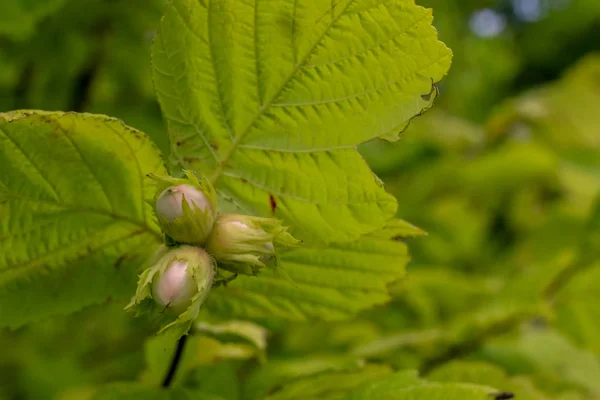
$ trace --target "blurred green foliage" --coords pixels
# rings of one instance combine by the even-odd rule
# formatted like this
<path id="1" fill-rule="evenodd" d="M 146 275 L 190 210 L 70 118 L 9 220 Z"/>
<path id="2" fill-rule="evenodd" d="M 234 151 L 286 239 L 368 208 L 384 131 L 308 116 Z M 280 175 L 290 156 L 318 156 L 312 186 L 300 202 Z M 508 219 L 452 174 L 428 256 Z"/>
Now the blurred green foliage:
<path id="1" fill-rule="evenodd" d="M 460 381 L 482 384 L 517 393 L 518 399 L 600 399 L 600 54 L 600 4 L 597 0 L 529 1 L 538 5 L 539 14 L 524 14 L 519 1 L 463 1 L 427 0 L 422 3 L 433 8 L 440 37 L 456 53 L 451 73 L 440 85 L 441 94 L 434 109 L 414 121 L 397 144 L 380 141 L 364 144 L 360 151 L 399 201 L 399 216 L 427 231 L 429 236 L 408 239 L 413 259 L 406 279 L 391 287 L 395 300 L 346 322 L 291 324 L 270 321 L 267 353 L 244 341 L 203 333 L 191 344 L 174 386 L 188 388 L 172 398 L 252 399 L 257 398 L 343 398 L 348 390 L 377 376 L 387 376 L 393 369 L 413 368 L 433 382 Z M 169 149 L 152 86 L 149 49 L 165 0 L 3 0 L 0 15 L 0 110 L 25 108 L 106 113 L 148 133 L 165 153 Z M 0 331 L 0 399 L 56 399 L 137 398 L 146 386 L 159 385 L 173 352 L 173 345 L 150 337 L 154 327 L 121 311 L 124 305 L 112 303 L 14 331 Z M 497 34 L 482 38 L 473 31 L 473 19 L 483 10 L 492 11 L 504 24 Z M 138 380 L 139 386 L 98 387 L 109 382 Z"/>
<path id="2" fill-rule="evenodd" d="M 125 1 L 107 0 L 3 0 L 0 21 L 0 110 L 29 109 L 84 111 L 105 114 L 123 119 L 127 123 L 149 134 L 163 151 L 167 149 L 167 142 L 153 88 L 150 63 L 150 46 L 166 0 L 129 0 Z M 15 7 L 14 15 L 10 10 Z"/>

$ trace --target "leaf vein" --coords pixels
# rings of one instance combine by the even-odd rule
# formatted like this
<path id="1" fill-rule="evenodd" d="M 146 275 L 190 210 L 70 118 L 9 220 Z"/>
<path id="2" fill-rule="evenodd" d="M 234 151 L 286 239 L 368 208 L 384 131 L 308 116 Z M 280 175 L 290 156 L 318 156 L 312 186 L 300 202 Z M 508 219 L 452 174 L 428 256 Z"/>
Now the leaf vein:
<path id="1" fill-rule="evenodd" d="M 270 106 L 277 107 L 295 107 L 308 106 L 321 105 L 344 102 L 345 101 L 359 98 L 363 96 L 381 91 L 395 85 L 412 80 L 419 74 L 421 70 L 428 68 L 444 59 L 449 57 L 446 53 L 426 65 L 418 68 L 417 71 L 407 77 L 386 82 L 386 83 L 378 87 L 365 90 L 361 92 L 338 98 L 292 103 L 274 103 Z"/>
<path id="2" fill-rule="evenodd" d="M 191 126 L 195 130 L 197 135 L 201 138 L 204 143 L 206 148 L 207 148 L 214 158 L 217 164 L 221 161 L 210 144 L 208 140 L 205 136 L 202 130 L 200 129 L 194 124 L 190 122 L 179 120 L 169 115 L 166 119 L 180 124 L 186 126 Z M 160 43 L 162 47 L 164 53 L 167 54 L 163 35 L 160 35 L 161 41 Z M 179 18 L 183 18 L 179 14 L 175 8 L 175 13 Z M 188 25 L 188 29 L 192 30 L 191 29 Z M 184 20 L 184 26 L 186 24 Z"/>
<path id="3" fill-rule="evenodd" d="M 73 139 L 65 129 L 63 135 L 76 151 L 79 157 L 83 163 L 100 186 L 104 196 L 108 202 L 111 211 L 114 211 L 114 206 L 111 200 L 108 195 L 106 188 L 102 183 L 96 173 L 91 167 L 90 163 L 88 161 L 83 155 L 81 150 L 75 143 Z"/>
<path id="4" fill-rule="evenodd" d="M 358 52 L 347 55 L 346 56 L 331 60 L 321 63 L 305 64 L 301 69 L 309 69 L 331 65 L 340 63 L 341 62 L 352 58 L 356 58 L 364 54 L 371 52 L 376 49 L 385 45 L 390 42 L 394 42 L 401 37 L 406 35 L 411 29 L 429 17 L 429 15 L 425 13 L 422 17 L 418 19 L 410 25 L 405 28 L 400 32 L 398 32 L 394 35 L 385 40 L 381 41 Z"/>
<path id="5" fill-rule="evenodd" d="M 132 156 L 135 161 L 135 165 L 138 172 L 140 188 L 141 193 L 140 200 L 140 204 L 142 216 L 142 220 L 146 222 L 146 210 L 144 198 L 144 189 L 145 187 L 144 182 L 144 178 L 145 174 L 143 174 L 141 166 L 138 158 L 136 157 L 137 153 L 131 146 L 131 145 L 117 130 L 112 127 L 110 123 L 105 122 L 104 125 L 106 126 L 116 134 L 126 146 L 130 152 Z"/>
<path id="6" fill-rule="evenodd" d="M 342 201 L 334 202 L 326 201 L 328 202 L 317 202 L 307 198 L 299 196 L 292 195 L 288 193 L 284 193 L 267 187 L 266 186 L 253 181 L 245 177 L 228 172 L 223 172 L 223 175 L 240 180 L 243 178 L 248 183 L 263 191 L 279 197 L 291 199 L 299 201 L 316 205 L 333 205 L 356 206 L 363 205 L 373 203 L 379 204 L 381 202 L 377 199 L 373 200 L 366 200 L 362 202 L 352 203 Z"/>
<path id="7" fill-rule="evenodd" d="M 57 200 L 62 201 L 62 198 L 57 191 L 54 185 L 50 181 L 48 177 L 44 175 L 40 167 L 36 165 L 22 147 L 10 136 L 8 134 L 6 130 L 0 126 L 0 130 L 11 143 L 22 153 L 25 158 L 29 163 L 38 173 L 42 180 L 46 182 L 49 188 L 51 189 L 54 196 Z"/>
<path id="8" fill-rule="evenodd" d="M 260 0 L 255 0 L 254 13 L 254 41 L 255 63 L 255 69 L 256 81 L 258 100 L 259 107 L 262 107 L 262 93 L 263 91 L 260 78 L 261 76 L 260 70 L 258 36 L 258 5 Z"/>
<path id="9" fill-rule="evenodd" d="M 374 274 L 374 273 L 387 275 L 378 275 L 375 280 L 389 281 L 390 275 L 394 277 L 399 274 L 404 274 L 403 268 L 408 260 L 406 256 L 401 266 L 388 263 L 389 267 L 385 268 L 367 268 L 360 266 L 354 266 L 346 264 L 342 265 L 327 264 L 320 262 L 311 262 L 308 260 L 302 262 L 290 261 L 285 261 L 284 269 L 289 267 L 286 265 L 292 265 L 300 268 L 315 269 L 323 271 L 327 270 L 340 271 L 351 271 L 355 273 Z"/>
<path id="10" fill-rule="evenodd" d="M 231 124 L 226 115 L 224 106 L 223 97 L 222 86 L 215 60 L 215 49 L 213 36 L 212 13 L 213 15 L 212 5 L 214 0 L 210 0 L 208 3 L 207 14 L 207 38 L 209 50 L 209 56 L 214 74 L 219 108 L 221 116 L 222 116 L 224 125 L 232 141 L 235 140 L 235 136 L 231 128 Z"/>
<path id="11" fill-rule="evenodd" d="M 266 147 L 254 145 L 247 145 L 243 144 L 238 147 L 246 149 L 266 151 L 288 153 L 309 153 L 328 152 L 338 150 L 356 149 L 356 145 L 345 145 L 325 147 L 320 148 L 300 149 L 276 148 Z"/>

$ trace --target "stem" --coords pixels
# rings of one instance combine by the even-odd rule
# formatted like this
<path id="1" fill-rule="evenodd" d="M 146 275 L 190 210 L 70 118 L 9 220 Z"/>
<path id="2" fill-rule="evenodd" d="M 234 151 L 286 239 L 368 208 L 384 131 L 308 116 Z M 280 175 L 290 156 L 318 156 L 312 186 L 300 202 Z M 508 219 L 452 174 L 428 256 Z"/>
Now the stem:
<path id="1" fill-rule="evenodd" d="M 176 372 L 178 368 L 184 349 L 187 338 L 187 335 L 183 335 L 178 341 L 176 349 L 170 367 L 164 380 L 163 379 L 162 387 L 166 388 L 169 387 L 173 380 Z"/>
<path id="2" fill-rule="evenodd" d="M 567 286 L 575 278 L 582 272 L 583 272 L 595 265 L 595 254 L 589 250 L 584 248 L 581 252 L 587 256 L 580 257 L 574 261 L 567 267 L 558 272 L 557 274 L 547 286 L 543 292 L 543 296 L 548 303 L 552 304 L 556 295 Z"/>
<path id="3" fill-rule="evenodd" d="M 451 343 L 439 354 L 425 359 L 420 369 L 421 375 L 427 375 L 430 371 L 439 366 L 458 358 L 462 358 L 475 352 L 488 339 L 507 333 L 524 321 L 535 316 L 528 313 L 517 313 L 497 321 L 491 325 L 479 331 L 475 331 L 472 335 L 457 342 Z"/>

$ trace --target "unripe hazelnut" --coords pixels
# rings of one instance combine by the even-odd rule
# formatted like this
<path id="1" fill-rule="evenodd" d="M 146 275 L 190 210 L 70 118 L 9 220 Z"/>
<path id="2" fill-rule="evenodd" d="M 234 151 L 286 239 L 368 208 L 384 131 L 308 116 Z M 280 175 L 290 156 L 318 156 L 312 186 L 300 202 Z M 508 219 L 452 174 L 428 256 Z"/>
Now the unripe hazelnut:
<path id="1" fill-rule="evenodd" d="M 274 259 L 275 251 L 274 243 L 290 246 L 298 243 L 281 224 L 280 220 L 236 214 L 222 214 L 216 219 L 213 229 L 206 243 L 206 249 L 219 263 L 223 268 L 239 273 L 248 274 L 256 274 L 260 268 L 266 267 L 266 263 Z"/>
<path id="2" fill-rule="evenodd" d="M 176 241 L 182 243 L 198 245 L 202 245 L 206 240 L 212 229 L 215 217 L 214 202 L 199 188 L 189 184 L 180 184 L 182 185 L 173 186 L 166 188 L 158 197 L 156 201 L 155 208 L 159 223 L 164 232 Z"/>

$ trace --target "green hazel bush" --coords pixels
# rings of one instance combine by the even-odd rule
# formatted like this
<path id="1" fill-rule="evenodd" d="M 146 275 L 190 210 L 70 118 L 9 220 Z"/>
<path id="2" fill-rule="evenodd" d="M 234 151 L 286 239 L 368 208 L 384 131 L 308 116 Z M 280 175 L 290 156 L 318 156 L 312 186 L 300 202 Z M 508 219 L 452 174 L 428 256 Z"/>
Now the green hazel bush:
<path id="1" fill-rule="evenodd" d="M 445 399 L 592 399 L 599 396 L 596 294 L 600 187 L 596 114 L 598 57 L 587 57 L 559 81 L 507 101 L 482 126 L 463 120 L 441 106 L 416 119 L 433 105 L 453 56 L 432 27 L 432 11 L 407 0 L 379 1 L 363 0 L 279 2 L 224 0 L 124 1 L 117 6 L 97 0 L 54 0 L 37 4 L 14 1 L 0 19 L 0 86 L 7 94 L 1 100 L 0 120 L 0 326 L 0 399 Z"/>

